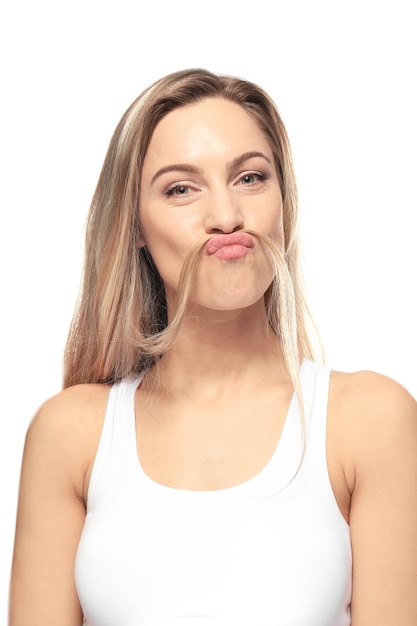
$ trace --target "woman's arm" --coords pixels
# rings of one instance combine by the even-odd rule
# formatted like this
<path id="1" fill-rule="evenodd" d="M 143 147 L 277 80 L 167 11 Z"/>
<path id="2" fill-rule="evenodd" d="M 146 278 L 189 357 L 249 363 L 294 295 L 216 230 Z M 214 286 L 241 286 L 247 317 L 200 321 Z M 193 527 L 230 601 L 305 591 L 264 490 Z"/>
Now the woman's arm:
<path id="1" fill-rule="evenodd" d="M 385 377 L 370 373 L 362 373 L 353 376 L 354 385 L 349 394 L 348 410 L 350 425 L 348 429 L 350 457 L 355 464 L 350 467 L 353 484 L 350 518 L 353 558 L 352 626 L 417 626 L 417 403 L 400 385 Z"/>
<path id="2" fill-rule="evenodd" d="M 10 613 L 9 626 L 80 626 L 82 622 L 82 613 L 74 585 L 74 560 L 85 517 L 86 476 L 93 457 L 99 434 L 99 426 L 94 405 L 92 390 L 86 385 L 64 391 L 46 403 L 35 417 L 28 430 L 23 458 L 11 582 Z"/>

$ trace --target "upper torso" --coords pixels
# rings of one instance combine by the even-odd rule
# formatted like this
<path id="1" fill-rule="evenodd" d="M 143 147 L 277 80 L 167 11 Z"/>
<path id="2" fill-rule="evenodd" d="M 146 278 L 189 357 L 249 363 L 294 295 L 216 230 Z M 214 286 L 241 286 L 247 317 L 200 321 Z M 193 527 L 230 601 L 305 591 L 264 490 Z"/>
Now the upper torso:
<path id="1" fill-rule="evenodd" d="M 415 574 L 417 513 L 415 504 L 416 482 L 416 402 L 396 381 L 372 372 L 331 373 L 326 431 L 322 439 L 321 450 L 322 484 L 325 488 L 327 504 L 318 509 L 331 511 L 323 524 L 333 523 L 341 532 L 336 545 L 346 545 L 346 519 L 349 523 L 354 567 L 352 598 L 352 622 L 355 626 L 415 624 L 417 615 Z M 86 521 L 86 506 L 89 483 L 94 484 L 104 433 L 112 423 L 111 412 L 105 411 L 116 388 L 99 384 L 71 386 L 47 401 L 39 410 L 28 430 L 23 462 L 11 590 L 11 624 L 57 624 L 65 617 L 66 623 L 80 626 L 82 619 L 81 608 L 74 584 L 74 559 Z M 133 383 L 129 412 L 122 411 L 131 432 L 126 466 L 133 470 L 124 476 L 118 471 L 106 489 L 110 497 L 101 501 L 101 513 L 96 517 L 91 510 L 91 498 L 88 503 L 87 525 L 94 518 L 109 523 L 116 518 L 118 522 L 105 545 L 118 546 L 112 539 L 120 537 L 127 509 L 119 496 L 127 491 L 122 487 L 140 476 L 143 482 L 166 493 L 163 483 L 173 479 L 168 491 L 189 497 L 184 481 L 184 468 L 202 478 L 201 461 L 207 461 L 208 446 L 202 446 L 205 457 L 187 455 L 186 464 L 176 468 L 176 455 L 171 453 L 168 443 L 152 429 L 151 412 L 146 411 L 142 383 L 138 391 Z M 241 446 L 247 450 L 248 430 L 243 439 L 237 436 L 235 447 L 226 442 L 230 457 L 226 472 L 212 471 L 208 465 L 204 483 L 191 485 L 196 489 L 217 485 L 233 476 L 233 484 L 259 482 L 251 479 L 257 472 L 264 478 L 262 467 L 273 468 L 274 462 L 269 463 L 271 448 L 255 433 L 258 423 L 269 424 L 255 413 L 253 425 L 254 463 L 247 463 L 232 449 Z M 314 525 L 308 526 L 312 508 L 298 519 L 305 520 L 305 537 L 314 539 L 306 544 L 315 547 Z M 151 441 L 162 448 L 169 473 L 161 471 L 161 456 L 153 458 Z M 114 587 L 120 593 L 120 582 L 129 581 L 121 567 L 107 568 L 101 574 L 122 572 Z M 236 395 L 236 408 L 248 399 L 246 385 L 242 385 L 243 392 Z M 277 407 L 277 424 L 272 439 L 280 437 L 281 410 Z M 170 407 L 170 415 L 180 414 L 183 407 L 173 403 Z M 176 381 L 189 384 L 191 380 L 180 371 Z M 311 503 L 317 508 L 320 500 L 314 487 Z M 206 502 L 220 493 L 201 493 Z M 283 437 L 276 448 L 281 458 Z M 241 493 L 242 486 L 224 493 Z M 200 432 L 197 411 L 195 435 Z M 218 448 L 212 439 L 213 449 L 218 458 Z M 340 572 L 347 572 L 344 558 Z M 137 622 L 146 624 L 156 623 L 148 619 Z M 285 392 L 277 404 L 285 404 Z M 230 384 L 218 377 L 222 387 Z M 119 613 L 113 623 L 121 625 Z M 102 515 L 107 504 L 110 515 Z M 94 568 L 101 560 L 91 559 Z M 272 535 L 265 534 L 267 546 Z M 327 468 L 324 459 L 327 446 Z M 136 586 L 131 597 L 137 597 Z M 332 572 L 331 564 L 324 572 Z M 103 596 L 99 592 L 98 607 Z M 183 618 L 188 626 L 191 618 Z M 202 412 L 207 415 L 207 403 Z M 195 391 L 194 381 L 189 390 Z M 260 395 L 265 394 L 261 384 Z"/>
<path id="2" fill-rule="evenodd" d="M 239 451 L 242 447 L 242 433 L 239 425 L 239 434 L 230 441 L 232 465 L 226 472 L 214 464 L 203 463 L 200 456 L 193 456 L 191 442 L 185 438 L 184 446 L 188 451 L 188 461 L 191 465 L 191 471 L 184 464 L 184 455 L 172 448 L 172 432 L 164 432 L 164 428 L 154 428 L 155 416 L 155 403 L 151 398 L 149 411 L 145 410 L 147 392 L 143 380 L 136 392 L 135 404 L 136 440 L 138 456 L 144 471 L 157 482 L 179 488 L 200 490 L 221 488 L 242 482 L 259 471 L 267 462 L 278 443 L 293 393 L 291 385 L 287 385 L 278 392 L 278 403 L 274 406 L 275 420 L 270 423 L 268 431 L 262 431 L 256 423 L 256 433 L 248 431 L 245 444 L 250 446 L 251 454 L 242 455 Z M 351 497 L 355 481 L 355 460 L 351 453 L 350 446 L 355 439 L 354 421 L 350 412 L 351 379 L 362 374 L 347 374 L 335 371 L 330 371 L 327 413 L 327 464 L 329 477 L 336 502 L 345 520 L 349 523 Z M 84 415 L 83 426 L 88 431 L 85 440 L 86 445 L 81 460 L 76 461 L 84 468 L 83 481 L 74 485 L 79 497 L 87 504 L 90 479 L 102 430 L 110 389 L 108 385 L 79 385 L 82 395 L 89 396 L 88 408 L 83 401 L 82 411 Z M 168 419 L 177 411 L 168 400 Z M 195 433 L 201 445 L 206 433 Z M 254 437 L 259 437 L 258 448 L 254 449 Z M 258 407 L 256 412 L 257 420 L 261 416 Z M 193 478 L 202 481 L 192 484 Z M 259 401 L 259 393 L 254 404 Z M 218 440 L 211 443 L 218 444 Z"/>
<path id="3" fill-rule="evenodd" d="M 147 428 L 137 419 L 140 407 L 134 399 L 138 380 L 126 382 L 112 390 L 104 428 L 90 481 L 87 516 L 77 559 L 77 581 L 80 596 L 92 625 L 123 624 L 180 624 L 180 618 L 187 624 L 249 624 L 309 626 L 349 624 L 348 609 L 351 585 L 349 528 L 338 506 L 346 508 L 348 486 L 338 453 L 328 436 L 337 437 L 333 426 L 328 424 L 326 463 L 326 427 L 328 371 L 305 361 L 302 368 L 303 390 L 306 396 L 307 445 L 301 468 L 297 471 L 302 452 L 299 414 L 294 397 L 285 420 L 285 410 L 272 437 L 276 449 L 261 449 L 254 465 L 246 465 L 236 456 L 238 471 L 230 479 L 225 471 L 212 475 L 216 488 L 199 487 L 199 474 L 189 489 L 175 487 L 182 479 L 182 471 L 174 475 L 174 485 L 162 484 L 173 472 L 154 471 L 159 467 L 140 440 Z M 175 468 L 166 448 L 167 466 Z M 218 483 L 221 475 L 230 483 Z M 124 412 L 121 423 L 116 414 Z"/>

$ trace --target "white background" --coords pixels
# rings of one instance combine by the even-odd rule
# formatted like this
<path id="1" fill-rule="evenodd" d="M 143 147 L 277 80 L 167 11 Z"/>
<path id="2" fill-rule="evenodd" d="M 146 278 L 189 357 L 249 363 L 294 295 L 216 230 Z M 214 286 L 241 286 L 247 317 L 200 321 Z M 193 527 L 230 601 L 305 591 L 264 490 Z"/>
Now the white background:
<path id="1" fill-rule="evenodd" d="M 1 361 L 0 478 L 1 482 L 0 551 L 0 614 L 5 616 L 21 454 L 26 427 L 41 401 L 60 390 L 62 353 L 79 283 L 84 221 L 111 134 L 124 109 L 150 82 L 171 71 L 193 66 L 239 75 L 261 84 L 276 100 L 292 141 L 300 191 L 303 222 L 304 262 L 311 307 L 325 344 L 328 365 L 341 370 L 374 369 L 397 379 L 417 396 L 416 360 L 417 356 L 416 253 L 417 168 L 416 25 L 412 1 L 321 0 L 189 2 L 77 1 L 16 1 L 0 14 L 1 76 L 1 223 Z"/>

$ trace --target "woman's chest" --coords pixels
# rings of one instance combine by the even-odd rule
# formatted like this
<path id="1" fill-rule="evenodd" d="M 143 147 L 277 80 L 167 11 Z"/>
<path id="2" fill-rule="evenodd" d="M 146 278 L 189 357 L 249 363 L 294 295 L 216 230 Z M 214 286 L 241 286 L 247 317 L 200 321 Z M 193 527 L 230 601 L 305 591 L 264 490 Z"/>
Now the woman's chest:
<path id="1" fill-rule="evenodd" d="M 256 395 L 241 393 L 234 397 L 218 398 L 207 401 L 187 399 L 176 403 L 154 402 L 148 406 L 146 402 L 139 402 L 136 414 L 136 440 L 139 462 L 145 473 L 157 483 L 179 489 L 206 490 L 223 489 L 245 482 L 262 471 L 276 451 L 280 441 L 291 399 L 290 389 L 284 393 L 272 389 Z"/>
<path id="2" fill-rule="evenodd" d="M 93 511 L 88 515 L 77 559 L 77 585 L 84 610 L 93 625 L 108 625 L 114 618 L 120 624 L 174 624 L 182 623 L 224 625 L 234 623 L 245 625 L 260 623 L 266 625 L 323 626 L 348 623 L 351 565 L 349 531 L 329 503 L 309 496 L 301 483 L 278 495 L 257 499 L 246 494 L 186 492 L 155 487 L 150 482 L 137 499 L 121 490 L 115 506 L 118 513 L 100 518 L 100 510 Z"/>

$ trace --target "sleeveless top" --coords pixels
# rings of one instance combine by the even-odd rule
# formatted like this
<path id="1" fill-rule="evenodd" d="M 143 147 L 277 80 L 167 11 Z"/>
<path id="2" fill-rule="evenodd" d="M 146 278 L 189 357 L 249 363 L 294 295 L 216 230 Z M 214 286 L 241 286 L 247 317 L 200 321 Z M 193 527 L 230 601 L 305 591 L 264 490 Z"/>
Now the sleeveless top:
<path id="1" fill-rule="evenodd" d="M 141 376 L 122 380 L 111 388 L 103 429 L 89 485 L 87 514 L 76 557 L 75 581 L 86 624 L 96 626 L 344 626 L 350 625 L 350 610 L 352 565 L 349 527 L 337 506 L 328 474 L 326 456 L 326 425 L 329 379 L 329 369 L 305 359 L 300 370 L 306 423 L 306 445 L 303 459 L 303 433 L 298 402 L 294 393 L 279 442 L 272 457 L 260 473 L 237 486 L 211 491 L 190 491 L 163 486 L 145 475 L 137 455 L 134 398 Z"/>

